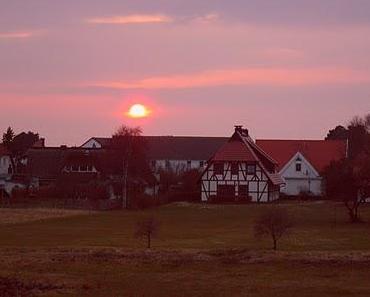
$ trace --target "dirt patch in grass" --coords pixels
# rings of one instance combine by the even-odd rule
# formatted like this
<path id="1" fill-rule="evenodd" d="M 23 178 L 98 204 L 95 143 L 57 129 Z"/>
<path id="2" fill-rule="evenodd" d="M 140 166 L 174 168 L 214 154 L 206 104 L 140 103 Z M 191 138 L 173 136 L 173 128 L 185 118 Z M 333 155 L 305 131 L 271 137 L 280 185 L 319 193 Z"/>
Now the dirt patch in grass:
<path id="1" fill-rule="evenodd" d="M 9 225 L 21 223 L 37 221 L 41 221 L 54 218 L 61 218 L 74 216 L 91 214 L 92 212 L 87 211 L 75 210 L 52 209 L 38 208 L 20 209 L 4 208 L 0 208 L 0 225 Z"/>
<path id="2" fill-rule="evenodd" d="M 26 280 L 13 276 L 0 276 L 0 297 L 15 297 L 13 296 L 22 297 L 31 297 L 38 296 L 42 294 L 63 290 L 66 288 L 64 284 L 57 284 L 44 281 Z"/>

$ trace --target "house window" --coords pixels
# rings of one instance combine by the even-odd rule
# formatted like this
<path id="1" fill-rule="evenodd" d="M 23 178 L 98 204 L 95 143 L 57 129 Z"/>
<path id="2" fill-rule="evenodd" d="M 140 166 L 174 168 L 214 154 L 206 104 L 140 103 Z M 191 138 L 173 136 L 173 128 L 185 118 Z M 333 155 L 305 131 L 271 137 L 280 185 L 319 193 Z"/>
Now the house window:
<path id="1" fill-rule="evenodd" d="M 238 175 L 239 171 L 239 167 L 238 163 L 234 162 L 232 163 L 231 164 L 231 174 L 234 175 Z"/>
<path id="2" fill-rule="evenodd" d="M 254 175 L 256 172 L 256 165 L 254 164 L 247 164 L 247 174 L 250 175 Z"/>
<path id="3" fill-rule="evenodd" d="M 204 165 L 204 161 L 200 161 L 199 163 L 199 167 L 202 168 Z"/>
<path id="4" fill-rule="evenodd" d="M 191 169 L 191 160 L 188 160 L 187 163 L 187 169 Z"/>
<path id="5" fill-rule="evenodd" d="M 214 163 L 214 174 L 223 174 L 224 170 L 224 163 L 218 162 L 216 163 Z"/>
<path id="6" fill-rule="evenodd" d="M 169 170 L 171 166 L 170 163 L 170 161 L 168 160 L 165 161 L 165 166 L 166 170 Z"/>
<path id="7" fill-rule="evenodd" d="M 89 170 L 87 170 L 87 165 L 81 165 L 80 167 L 80 171 L 84 172 Z"/>
<path id="8" fill-rule="evenodd" d="M 301 172 L 302 168 L 302 167 L 301 163 L 296 163 L 296 170 L 297 172 Z"/>
<path id="9" fill-rule="evenodd" d="M 248 185 L 239 185 L 238 188 L 238 196 L 243 197 L 247 197 L 248 195 Z"/>

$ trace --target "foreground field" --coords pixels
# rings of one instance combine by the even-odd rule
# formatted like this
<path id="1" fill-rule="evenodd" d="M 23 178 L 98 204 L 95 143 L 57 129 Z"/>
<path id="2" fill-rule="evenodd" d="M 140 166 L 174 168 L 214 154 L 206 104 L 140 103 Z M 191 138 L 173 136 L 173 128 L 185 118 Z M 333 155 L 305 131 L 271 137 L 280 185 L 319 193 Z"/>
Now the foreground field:
<path id="1" fill-rule="evenodd" d="M 289 237 L 282 240 L 278 252 L 271 252 L 269 240 L 258 241 L 253 238 L 252 221 L 266 205 L 221 205 L 177 204 L 140 212 L 121 211 L 86 214 L 0 226 L 0 291 L 25 292 L 23 296 L 126 296 L 322 296 L 370 296 L 370 225 L 366 223 L 355 225 L 348 224 L 345 211 L 341 205 L 329 203 L 286 203 L 279 206 L 289 209 L 295 216 L 297 225 Z M 150 252 L 144 249 L 145 244 L 132 236 L 136 221 L 147 216 L 155 216 L 161 223 L 160 235 L 153 242 L 154 248 Z M 362 208 L 362 218 L 370 220 L 370 208 Z"/>

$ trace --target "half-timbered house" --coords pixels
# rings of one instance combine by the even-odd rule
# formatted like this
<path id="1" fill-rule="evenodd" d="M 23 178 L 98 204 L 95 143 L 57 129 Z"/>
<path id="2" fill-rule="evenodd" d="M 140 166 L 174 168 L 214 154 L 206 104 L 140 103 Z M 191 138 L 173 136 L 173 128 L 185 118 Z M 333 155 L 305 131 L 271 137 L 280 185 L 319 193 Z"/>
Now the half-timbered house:
<path id="1" fill-rule="evenodd" d="M 284 183 L 277 171 L 277 162 L 273 160 L 270 156 L 257 146 L 248 133 L 248 129 L 243 129 L 242 126 L 235 126 L 235 131 L 229 141 L 222 146 L 218 150 L 209 161 L 207 166 L 202 175 L 201 180 L 201 201 L 206 202 L 269 202 L 279 199 L 280 185 Z"/>

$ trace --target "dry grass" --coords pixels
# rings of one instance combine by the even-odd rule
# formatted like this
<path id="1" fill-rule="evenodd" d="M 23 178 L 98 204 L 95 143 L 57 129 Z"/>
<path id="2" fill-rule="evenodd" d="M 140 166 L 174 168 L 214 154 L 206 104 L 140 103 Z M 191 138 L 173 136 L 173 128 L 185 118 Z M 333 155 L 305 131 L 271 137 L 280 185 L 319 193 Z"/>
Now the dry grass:
<path id="1" fill-rule="evenodd" d="M 9 225 L 28 222 L 42 221 L 55 218 L 63 218 L 82 215 L 86 215 L 92 213 L 88 211 L 76 210 L 50 209 L 40 208 L 19 209 L 7 208 L 0 208 L 0 225 Z"/>
<path id="2" fill-rule="evenodd" d="M 341 205 L 328 202 L 322 203 L 279 203 L 294 214 L 298 223 L 292 234 L 281 241 L 278 252 L 271 252 L 269 240 L 258 241 L 253 237 L 252 228 L 256 216 L 264 209 L 265 205 L 210 205 L 179 203 L 143 211 L 123 211 L 101 212 L 85 216 L 90 212 L 38 209 L 6 209 L 0 210 L 0 257 L 0 281 L 11 290 L 15 287 L 31 288 L 34 296 L 74 296 L 82 297 L 133 296 L 216 297 L 220 296 L 279 297 L 309 297 L 313 296 L 328 297 L 344 296 L 349 297 L 370 297 L 370 206 L 362 206 L 361 217 L 368 223 L 358 224 L 349 224 L 345 208 Z M 149 216 L 155 216 L 161 223 L 160 235 L 153 242 L 153 251 L 144 250 L 145 244 L 132 236 L 137 221 Z"/>

